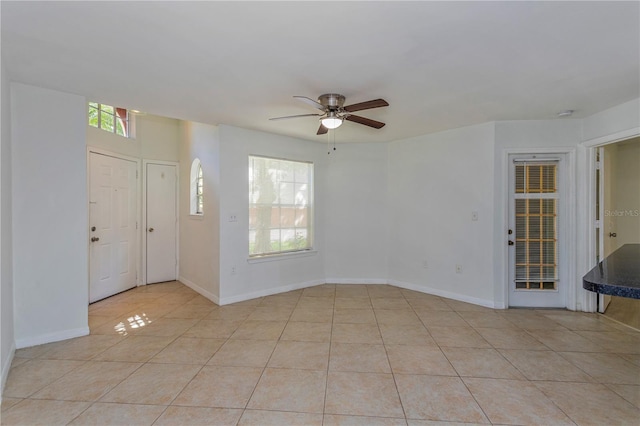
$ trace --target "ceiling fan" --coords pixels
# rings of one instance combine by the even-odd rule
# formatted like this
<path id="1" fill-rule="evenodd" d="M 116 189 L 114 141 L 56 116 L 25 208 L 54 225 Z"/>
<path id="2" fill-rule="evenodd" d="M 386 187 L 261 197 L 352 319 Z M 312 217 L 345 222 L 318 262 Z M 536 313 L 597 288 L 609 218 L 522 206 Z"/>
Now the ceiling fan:
<path id="1" fill-rule="evenodd" d="M 308 114 L 304 114 L 289 116 L 270 118 L 270 120 L 278 120 L 303 117 L 316 116 L 320 117 L 320 126 L 316 135 L 326 134 L 329 129 L 334 129 L 340 126 L 344 120 L 350 121 L 378 129 L 384 127 L 385 123 L 352 114 L 352 112 L 381 107 L 390 106 L 384 99 L 377 99 L 345 106 L 344 107 L 345 96 L 338 94 L 323 94 L 316 101 L 307 97 L 301 96 L 294 96 L 294 98 L 299 100 L 323 112 L 322 113 Z"/>

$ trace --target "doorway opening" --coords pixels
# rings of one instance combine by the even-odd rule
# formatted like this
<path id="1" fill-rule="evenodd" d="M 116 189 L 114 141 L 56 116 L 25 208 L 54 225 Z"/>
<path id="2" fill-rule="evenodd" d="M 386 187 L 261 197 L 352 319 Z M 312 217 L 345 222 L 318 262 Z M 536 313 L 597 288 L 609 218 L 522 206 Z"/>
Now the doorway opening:
<path id="1" fill-rule="evenodd" d="M 640 244 L 640 167 L 640 136 L 600 146 L 595 147 L 595 223 L 595 245 L 596 261 L 600 262 L 616 250 L 626 244 Z M 611 318 L 640 330 L 640 300 L 602 295 L 598 295 L 598 311 Z"/>

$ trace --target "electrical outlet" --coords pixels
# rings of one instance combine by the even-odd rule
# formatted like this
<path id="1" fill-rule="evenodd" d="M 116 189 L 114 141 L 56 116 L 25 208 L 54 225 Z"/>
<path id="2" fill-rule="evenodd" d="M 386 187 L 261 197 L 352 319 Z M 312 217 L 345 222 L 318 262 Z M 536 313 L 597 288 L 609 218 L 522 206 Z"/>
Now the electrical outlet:
<path id="1" fill-rule="evenodd" d="M 231 275 L 236 275 L 236 266 L 232 266 L 231 269 Z"/>
<path id="2" fill-rule="evenodd" d="M 463 271 L 463 269 L 461 265 L 457 264 L 456 264 L 455 268 L 455 272 L 459 274 L 461 274 Z"/>
<path id="3" fill-rule="evenodd" d="M 478 212 L 476 211 L 472 211 L 472 221 L 478 221 Z"/>
<path id="4" fill-rule="evenodd" d="M 229 216 L 229 220 L 227 221 L 232 222 L 237 222 L 237 214 L 235 213 L 231 213 Z"/>
<path id="5" fill-rule="evenodd" d="M 428 268 L 428 262 L 429 261 L 425 260 L 423 262 L 423 268 L 426 269 Z"/>

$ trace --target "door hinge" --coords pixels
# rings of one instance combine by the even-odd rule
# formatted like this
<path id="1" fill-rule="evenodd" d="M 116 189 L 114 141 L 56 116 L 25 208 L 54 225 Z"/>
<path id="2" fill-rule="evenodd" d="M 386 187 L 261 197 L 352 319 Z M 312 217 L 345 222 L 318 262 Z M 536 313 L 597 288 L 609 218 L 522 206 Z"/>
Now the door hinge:
<path id="1" fill-rule="evenodd" d="M 600 170 L 601 168 L 601 163 L 600 161 L 596 161 L 596 170 Z"/>
<path id="2" fill-rule="evenodd" d="M 595 226 L 598 230 L 601 226 L 600 220 L 596 220 L 595 222 Z"/>
<path id="3" fill-rule="evenodd" d="M 136 179 L 138 179 L 138 170 L 136 170 Z"/>
<path id="4" fill-rule="evenodd" d="M 136 220 L 136 229 L 138 229 L 138 223 Z"/>

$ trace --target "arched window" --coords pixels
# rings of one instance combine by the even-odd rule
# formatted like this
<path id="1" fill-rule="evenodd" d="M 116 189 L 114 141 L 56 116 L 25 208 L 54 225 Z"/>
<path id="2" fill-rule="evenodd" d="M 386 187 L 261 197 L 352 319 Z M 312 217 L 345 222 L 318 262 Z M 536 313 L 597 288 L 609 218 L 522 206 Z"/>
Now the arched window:
<path id="1" fill-rule="evenodd" d="M 195 215 L 203 215 L 204 206 L 203 189 L 203 185 L 204 183 L 202 166 L 200 160 L 197 158 L 192 162 L 190 178 L 190 214 Z"/>

